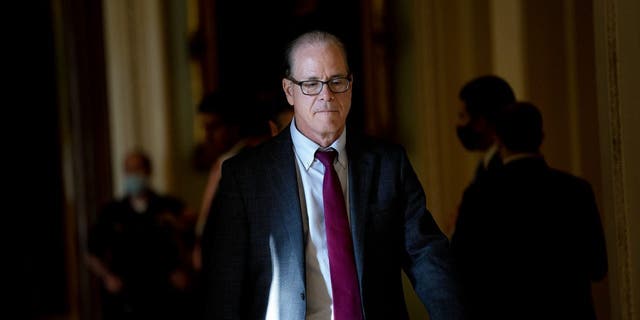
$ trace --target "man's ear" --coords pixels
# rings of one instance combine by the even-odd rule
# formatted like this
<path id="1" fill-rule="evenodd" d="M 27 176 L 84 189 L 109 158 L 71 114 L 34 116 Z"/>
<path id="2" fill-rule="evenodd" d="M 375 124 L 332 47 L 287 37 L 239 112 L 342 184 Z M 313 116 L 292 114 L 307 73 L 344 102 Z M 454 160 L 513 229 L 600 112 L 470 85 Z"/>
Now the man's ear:
<path id="1" fill-rule="evenodd" d="M 283 90 L 286 96 L 289 105 L 293 106 L 294 102 L 293 101 L 293 89 L 294 89 L 291 81 L 287 79 L 283 78 L 282 80 L 282 84 Z"/>

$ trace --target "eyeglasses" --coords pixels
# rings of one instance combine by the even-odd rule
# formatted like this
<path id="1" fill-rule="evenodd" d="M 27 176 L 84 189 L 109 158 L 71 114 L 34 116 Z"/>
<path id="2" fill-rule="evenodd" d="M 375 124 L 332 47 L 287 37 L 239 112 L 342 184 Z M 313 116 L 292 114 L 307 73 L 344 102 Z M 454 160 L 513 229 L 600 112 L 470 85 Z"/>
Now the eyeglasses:
<path id="1" fill-rule="evenodd" d="M 342 93 L 348 91 L 350 88 L 351 79 L 349 75 L 346 77 L 337 77 L 330 79 L 326 81 L 316 80 L 311 80 L 299 81 L 289 76 L 287 79 L 300 86 L 303 94 L 312 96 L 320 94 L 325 84 L 327 84 L 330 91 L 334 93 Z"/>

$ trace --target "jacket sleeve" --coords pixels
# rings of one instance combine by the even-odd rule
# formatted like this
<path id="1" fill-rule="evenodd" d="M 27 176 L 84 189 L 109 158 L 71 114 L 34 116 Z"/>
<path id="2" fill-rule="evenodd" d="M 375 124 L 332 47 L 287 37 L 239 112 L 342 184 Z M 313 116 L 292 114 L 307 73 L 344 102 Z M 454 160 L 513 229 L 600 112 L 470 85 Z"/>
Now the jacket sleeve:
<path id="1" fill-rule="evenodd" d="M 224 165 L 219 187 L 211 207 L 205 227 L 202 240 L 202 246 L 204 306 L 205 319 L 242 319 L 242 299 L 246 282 L 248 234 L 248 225 L 244 203 L 237 183 L 234 179 L 232 169 Z"/>
<path id="2" fill-rule="evenodd" d="M 426 200 L 424 192 L 408 159 L 404 150 L 401 156 L 401 165 L 400 170 L 403 192 L 405 196 L 404 218 L 405 238 L 405 256 L 404 269 L 412 283 L 417 294 L 425 305 L 432 320 L 455 319 L 463 319 L 463 313 L 460 295 L 450 255 L 450 249 L 448 239 L 441 231 L 430 213 L 426 208 Z"/>

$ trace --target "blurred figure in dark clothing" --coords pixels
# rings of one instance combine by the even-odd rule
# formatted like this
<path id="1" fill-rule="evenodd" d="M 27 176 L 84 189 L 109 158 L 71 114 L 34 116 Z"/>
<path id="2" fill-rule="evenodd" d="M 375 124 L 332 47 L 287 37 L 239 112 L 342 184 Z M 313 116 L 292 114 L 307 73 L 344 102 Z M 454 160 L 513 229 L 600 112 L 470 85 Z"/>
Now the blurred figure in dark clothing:
<path id="1" fill-rule="evenodd" d="M 283 104 L 279 103 L 271 108 L 270 116 L 268 122 L 272 136 L 276 136 L 279 132 L 286 128 L 291 122 L 294 113 L 292 107 L 285 103 Z"/>
<path id="2" fill-rule="evenodd" d="M 150 159 L 142 152 L 134 151 L 127 155 L 124 163 L 126 196 L 107 204 L 99 216 L 89 235 L 89 247 L 88 264 L 90 269 L 99 279 L 103 286 L 103 313 L 105 319 L 177 319 L 184 310 L 185 299 L 184 294 L 189 285 L 189 260 L 185 258 L 183 237 L 189 228 L 184 228 L 185 207 L 181 201 L 172 197 L 160 195 L 153 191 L 149 184 L 149 179 L 152 171 Z"/>
<path id="3" fill-rule="evenodd" d="M 536 107 L 527 103 L 517 103 L 508 107 L 497 117 L 496 132 L 503 166 L 479 178 L 465 191 L 451 244 L 468 301 L 468 309 L 473 319 L 595 319 L 591 298 L 591 282 L 601 280 L 607 274 L 607 260 L 604 237 L 599 214 L 590 184 L 584 180 L 549 167 L 539 151 L 543 136 L 541 115 Z"/>
<path id="4" fill-rule="evenodd" d="M 470 151 L 478 151 L 483 152 L 483 157 L 476 170 L 475 178 L 492 169 L 501 166 L 501 161 L 497 149 L 495 127 L 496 117 L 503 108 L 515 102 L 515 95 L 509 84 L 502 78 L 492 75 L 487 75 L 473 79 L 464 85 L 460 91 L 459 96 L 462 103 L 459 113 L 457 127 L 457 134 L 464 148 Z"/>
<path id="5" fill-rule="evenodd" d="M 236 102 L 237 99 L 225 91 L 220 90 L 208 94 L 203 98 L 198 107 L 198 111 L 205 133 L 205 141 L 196 146 L 194 157 L 194 165 L 197 170 L 204 171 L 208 171 L 218 158 L 233 147 L 240 138 L 239 135 L 241 116 L 239 109 L 243 107 Z"/>
<path id="6" fill-rule="evenodd" d="M 279 91 L 274 95 L 267 93 L 254 99 L 240 99 L 241 102 L 237 107 L 242 115 L 238 121 L 239 123 L 238 139 L 236 143 L 218 158 L 211 168 L 208 182 L 203 195 L 202 204 L 196 227 L 196 236 L 198 239 L 201 235 L 208 217 L 211 203 L 217 191 L 218 185 L 221 175 L 221 171 L 222 163 L 247 148 L 255 146 L 276 135 L 290 123 L 293 116 L 293 108 L 287 104 Z M 200 249 L 196 246 L 194 253 L 194 264 L 198 269 L 201 262 Z"/>
<path id="7" fill-rule="evenodd" d="M 211 168 L 208 181 L 203 195 L 201 207 L 195 229 L 195 242 L 192 252 L 192 264 L 197 272 L 198 286 L 200 281 L 200 271 L 202 266 L 201 245 L 200 241 L 206 224 L 209 219 L 211 204 L 217 192 L 220 179 L 223 162 L 248 148 L 254 147 L 276 135 L 281 130 L 287 127 L 293 116 L 293 109 L 287 104 L 279 104 L 280 100 L 276 97 L 268 95 L 267 97 L 259 97 L 253 100 L 249 99 L 245 100 L 239 99 L 241 103 L 237 107 L 242 115 L 239 126 L 237 142 L 226 152 L 219 156 Z M 196 299 L 203 299 L 201 288 L 197 287 Z M 195 312 L 203 312 L 200 308 Z"/>

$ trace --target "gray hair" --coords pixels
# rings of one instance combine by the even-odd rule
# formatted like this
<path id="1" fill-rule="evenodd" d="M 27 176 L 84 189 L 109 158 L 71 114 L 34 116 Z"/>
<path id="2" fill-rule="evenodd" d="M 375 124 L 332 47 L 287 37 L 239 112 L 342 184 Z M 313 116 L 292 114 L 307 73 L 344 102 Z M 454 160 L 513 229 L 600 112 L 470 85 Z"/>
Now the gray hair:
<path id="1" fill-rule="evenodd" d="M 289 43 L 285 52 L 285 69 L 284 76 L 289 77 L 294 64 L 293 54 L 301 47 L 306 45 L 321 44 L 332 44 L 338 47 L 342 52 L 345 59 L 345 63 L 348 68 L 348 63 L 347 54 L 344 43 L 339 38 L 332 34 L 324 31 L 310 31 L 299 36 Z"/>

